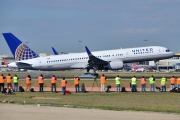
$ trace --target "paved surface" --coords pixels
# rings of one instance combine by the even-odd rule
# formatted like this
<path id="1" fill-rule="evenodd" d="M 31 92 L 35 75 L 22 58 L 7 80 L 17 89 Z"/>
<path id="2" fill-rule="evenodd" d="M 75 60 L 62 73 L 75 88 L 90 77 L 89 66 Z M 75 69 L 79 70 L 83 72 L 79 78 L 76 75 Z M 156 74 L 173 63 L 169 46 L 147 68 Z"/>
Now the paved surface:
<path id="1" fill-rule="evenodd" d="M 6 104 L 0 104 L 0 119 L 3 120 L 23 120 L 21 119 L 30 120 L 119 120 L 117 119 L 126 120 L 178 120 L 180 119 L 180 115 L 172 114 L 157 113 L 149 112 L 143 112 L 123 111 L 111 111 L 107 110 L 87 109 L 72 108 L 58 107 L 52 107 L 33 105 L 26 105 Z"/>

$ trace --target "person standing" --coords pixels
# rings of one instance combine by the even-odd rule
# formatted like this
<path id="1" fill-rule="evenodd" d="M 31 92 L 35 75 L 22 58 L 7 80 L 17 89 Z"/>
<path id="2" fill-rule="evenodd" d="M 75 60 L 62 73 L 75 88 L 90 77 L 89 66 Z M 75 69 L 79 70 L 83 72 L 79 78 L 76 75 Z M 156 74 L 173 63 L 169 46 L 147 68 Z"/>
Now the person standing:
<path id="1" fill-rule="evenodd" d="M 174 76 L 173 75 L 170 79 L 170 85 L 171 83 L 170 88 L 171 91 L 175 86 L 175 84 L 176 80 Z"/>
<path id="2" fill-rule="evenodd" d="M 54 74 L 51 78 L 51 92 L 53 92 L 53 88 L 55 93 L 56 91 L 56 81 L 57 79 Z"/>
<path id="3" fill-rule="evenodd" d="M 100 76 L 101 88 L 101 92 L 104 92 L 105 90 L 105 88 L 106 78 L 104 74 L 102 74 L 101 78 Z"/>
<path id="4" fill-rule="evenodd" d="M 142 90 L 140 91 L 145 92 L 146 92 L 146 80 L 143 75 L 141 79 L 141 84 Z"/>
<path id="5" fill-rule="evenodd" d="M 26 80 L 26 91 L 28 91 L 29 92 L 31 88 L 31 76 L 29 75 L 27 75 Z"/>
<path id="6" fill-rule="evenodd" d="M 115 77 L 116 88 L 116 92 L 120 92 L 120 81 L 121 79 L 118 74 L 116 78 Z"/>
<path id="7" fill-rule="evenodd" d="M 13 78 L 14 87 L 14 91 L 17 92 L 18 90 L 18 83 L 19 79 L 17 75 L 15 74 Z"/>
<path id="8" fill-rule="evenodd" d="M 166 83 L 167 79 L 163 76 L 161 80 L 162 92 L 166 92 Z"/>
<path id="9" fill-rule="evenodd" d="M 79 86 L 80 82 L 79 82 L 80 80 L 77 75 L 74 79 L 75 91 L 77 94 L 79 91 Z"/>
<path id="10" fill-rule="evenodd" d="M 154 87 L 155 79 L 153 75 L 150 77 L 149 78 L 150 88 L 150 92 L 154 92 Z"/>
<path id="11" fill-rule="evenodd" d="M 3 92 L 4 88 L 4 80 L 5 78 L 3 74 L 1 74 L 0 77 L 0 92 L 2 90 Z"/>
<path id="12" fill-rule="evenodd" d="M 44 80 L 42 73 L 38 78 L 39 88 L 39 92 L 43 92 Z"/>
<path id="13" fill-rule="evenodd" d="M 62 93 L 64 96 L 65 94 L 67 82 L 65 79 L 65 77 L 63 77 L 63 79 L 61 81 Z"/>
<path id="14" fill-rule="evenodd" d="M 6 77 L 6 82 L 7 80 L 6 84 L 7 82 L 7 88 L 12 87 L 12 77 L 9 73 Z"/>
<path id="15" fill-rule="evenodd" d="M 177 86 L 180 90 L 180 75 L 177 79 Z"/>
<path id="16" fill-rule="evenodd" d="M 133 76 L 131 80 L 131 92 L 137 92 L 137 82 L 136 84 L 137 80 L 135 76 Z"/>

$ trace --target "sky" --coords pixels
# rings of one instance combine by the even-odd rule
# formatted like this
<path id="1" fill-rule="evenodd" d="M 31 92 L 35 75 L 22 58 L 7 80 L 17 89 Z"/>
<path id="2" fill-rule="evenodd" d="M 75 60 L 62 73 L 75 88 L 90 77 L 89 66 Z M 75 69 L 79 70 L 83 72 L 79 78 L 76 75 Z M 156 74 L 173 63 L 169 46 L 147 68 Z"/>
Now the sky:
<path id="1" fill-rule="evenodd" d="M 59 52 L 84 52 L 85 50 L 84 46 L 87 46 L 92 51 L 125 48 L 149 46 L 163 46 L 168 48 L 174 52 L 180 52 L 180 0 L 0 0 L 0 54 L 12 54 L 2 34 L 3 33 L 11 32 L 24 43 L 28 45 L 33 50 L 38 54 L 41 53 L 46 53 L 53 54 L 51 47 L 53 47 Z"/>

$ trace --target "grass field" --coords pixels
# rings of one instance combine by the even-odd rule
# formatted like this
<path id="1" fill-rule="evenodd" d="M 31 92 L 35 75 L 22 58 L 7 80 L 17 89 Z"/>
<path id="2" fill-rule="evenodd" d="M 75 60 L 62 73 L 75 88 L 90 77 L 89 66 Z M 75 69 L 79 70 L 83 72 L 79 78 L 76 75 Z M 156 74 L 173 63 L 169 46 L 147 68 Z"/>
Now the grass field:
<path id="1" fill-rule="evenodd" d="M 37 92 L 18 92 L 14 95 L 8 95 L 0 94 L 0 101 L 6 100 L 12 102 L 12 101 L 17 104 L 37 104 L 49 106 L 62 106 L 66 107 L 85 108 L 93 108 L 111 110 L 123 110 L 142 111 L 163 112 L 180 114 L 180 93 L 175 93 L 165 92 L 167 93 L 158 92 L 152 93 L 148 92 L 144 93 L 140 92 L 135 93 L 127 92 L 123 92 L 119 93 L 115 92 L 105 93 L 97 92 L 90 92 L 92 91 L 85 93 L 76 93 L 72 92 L 72 94 L 68 95 L 62 95 L 61 92 L 56 93 L 46 92 L 41 93 Z M 83 80 L 82 78 L 81 83 L 85 83 L 86 87 L 91 87 L 93 82 L 93 80 Z M 122 80 L 121 82 L 121 86 L 129 87 L 130 80 Z M 111 87 L 115 87 L 115 84 L 114 79 L 109 79 L 108 81 L 107 79 L 107 84 L 113 86 Z M 74 87 L 72 79 L 67 79 L 68 83 L 67 89 L 69 87 Z M 38 87 L 38 85 L 37 80 L 32 80 L 32 87 Z M 50 87 L 50 80 L 46 79 L 45 82 L 45 87 Z M 19 82 L 19 86 L 25 86 L 25 82 L 24 80 L 20 80 Z M 160 80 L 156 80 L 156 85 L 160 85 Z M 58 81 L 58 87 L 60 87 L 60 81 Z M 138 87 L 140 87 L 139 80 L 138 82 Z M 168 80 L 167 85 L 169 88 L 169 82 Z M 149 88 L 148 82 L 147 84 L 147 88 Z M 99 80 L 96 81 L 99 83 Z"/>

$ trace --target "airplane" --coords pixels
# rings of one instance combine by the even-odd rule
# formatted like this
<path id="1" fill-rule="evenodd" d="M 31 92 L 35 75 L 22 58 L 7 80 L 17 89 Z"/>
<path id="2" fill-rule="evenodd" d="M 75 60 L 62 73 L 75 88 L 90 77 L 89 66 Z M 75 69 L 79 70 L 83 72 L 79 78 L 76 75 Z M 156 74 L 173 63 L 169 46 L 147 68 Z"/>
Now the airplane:
<path id="1" fill-rule="evenodd" d="M 135 64 L 135 66 L 133 62 L 132 65 L 131 69 L 134 71 L 139 72 L 146 72 L 144 71 L 149 70 L 153 68 L 149 65 L 141 65 Z"/>
<path id="2" fill-rule="evenodd" d="M 2 67 L 0 68 L 7 68 L 8 66 L 8 64 L 6 58 L 3 58 L 3 60 L 4 64 L 0 66 Z"/>
<path id="3" fill-rule="evenodd" d="M 52 48 L 54 55 L 58 55 L 58 53 L 52 46 Z"/>
<path id="4" fill-rule="evenodd" d="M 134 48 L 118 49 L 111 50 L 97 51 L 92 52 L 87 48 L 89 47 L 85 46 L 86 52 L 57 55 L 48 56 L 42 57 L 37 57 L 37 55 L 28 47 L 24 45 L 24 44 L 11 33 L 3 33 L 3 35 L 9 46 L 17 61 L 8 64 L 8 66 L 14 67 L 18 67 L 20 69 L 38 70 L 45 71 L 67 70 L 74 69 L 86 69 L 89 74 L 90 69 L 94 69 L 94 73 L 98 70 L 119 70 L 123 68 L 123 64 L 126 63 L 138 62 L 143 61 L 148 61 L 153 60 L 157 62 L 158 60 L 170 58 L 174 56 L 174 53 L 172 52 L 168 49 L 164 47 L 158 46 L 154 46 L 138 47 Z M 20 46 L 24 46 L 28 49 L 21 49 L 22 47 Z M 27 51 L 31 51 L 32 52 L 27 52 Z M 27 59 L 27 58 L 31 58 L 32 59 Z"/>
<path id="5" fill-rule="evenodd" d="M 8 63 L 5 57 L 4 59 L 3 57 L 4 65 L 2 66 L 7 67 L 8 65 Z"/>

